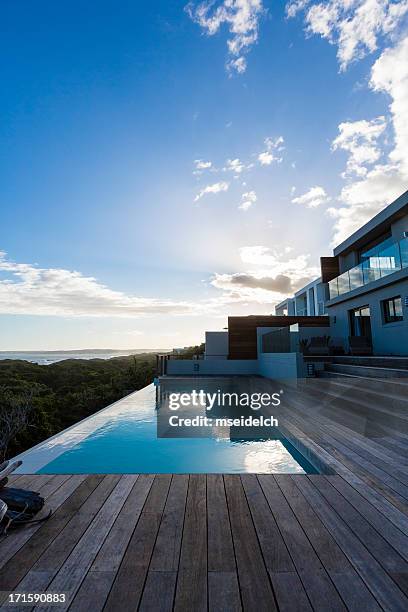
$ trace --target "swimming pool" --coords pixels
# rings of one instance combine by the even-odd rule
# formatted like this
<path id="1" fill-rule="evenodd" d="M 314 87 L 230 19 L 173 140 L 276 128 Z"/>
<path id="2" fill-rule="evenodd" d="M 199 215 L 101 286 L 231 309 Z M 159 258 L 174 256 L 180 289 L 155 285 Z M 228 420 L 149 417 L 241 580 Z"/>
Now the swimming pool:
<path id="1" fill-rule="evenodd" d="M 114 473 L 285 473 L 301 474 L 318 472 L 308 460 L 278 431 L 266 438 L 254 439 L 244 439 L 214 435 L 207 437 L 160 438 L 157 434 L 157 420 L 161 407 L 157 400 L 155 386 L 150 386 L 129 395 L 119 401 L 24 453 L 19 457 L 24 461 L 20 472 L 45 474 Z"/>

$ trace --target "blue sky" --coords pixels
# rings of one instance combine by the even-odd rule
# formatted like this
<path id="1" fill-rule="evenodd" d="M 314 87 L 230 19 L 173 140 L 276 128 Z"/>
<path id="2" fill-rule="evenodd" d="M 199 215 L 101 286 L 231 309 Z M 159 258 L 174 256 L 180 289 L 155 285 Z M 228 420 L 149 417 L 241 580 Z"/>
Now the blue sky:
<path id="1" fill-rule="evenodd" d="M 110 1 L 91 3 L 38 1 L 5 2 L 1 5 L 0 190 L 1 221 L 0 264 L 0 350 L 103 347 L 138 348 L 182 346 L 201 341 L 205 329 L 223 329 L 228 314 L 270 313 L 277 302 L 317 274 L 319 257 L 408 187 L 406 112 L 408 101 L 406 3 L 401 0 L 346 0 L 280 2 L 256 0 L 228 0 L 210 3 Z"/>

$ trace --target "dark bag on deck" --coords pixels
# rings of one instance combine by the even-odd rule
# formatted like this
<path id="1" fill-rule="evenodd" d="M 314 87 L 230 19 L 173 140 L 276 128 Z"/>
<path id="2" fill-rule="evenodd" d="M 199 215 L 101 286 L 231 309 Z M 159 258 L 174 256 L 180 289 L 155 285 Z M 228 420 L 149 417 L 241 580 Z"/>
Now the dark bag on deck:
<path id="1" fill-rule="evenodd" d="M 51 514 L 51 510 L 46 517 L 38 519 L 33 518 L 44 507 L 44 500 L 37 492 L 9 487 L 0 488 L 0 498 L 7 506 L 7 510 L 1 523 L 2 533 L 6 534 L 8 529 L 16 527 L 23 524 L 39 522 L 47 519 Z"/>

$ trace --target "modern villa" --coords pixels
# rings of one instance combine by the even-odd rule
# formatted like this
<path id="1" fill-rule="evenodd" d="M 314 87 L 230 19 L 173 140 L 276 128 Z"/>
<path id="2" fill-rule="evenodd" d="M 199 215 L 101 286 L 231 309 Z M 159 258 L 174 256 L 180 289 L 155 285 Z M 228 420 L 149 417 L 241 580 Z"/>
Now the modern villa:
<path id="1" fill-rule="evenodd" d="M 321 278 L 318 278 L 297 291 L 293 297 L 289 297 L 278 304 L 275 308 L 275 315 L 280 316 L 286 315 L 291 316 L 299 315 L 300 316 L 309 316 L 322 315 L 326 314 L 325 303 L 328 298 L 328 288 L 326 283 L 323 283 Z"/>
<path id="2" fill-rule="evenodd" d="M 303 309 L 299 310 L 299 296 L 305 296 L 309 298 L 306 305 L 307 314 L 312 315 L 310 294 L 312 288 L 317 287 L 321 295 L 327 295 L 323 308 L 330 319 L 330 332 L 332 337 L 341 338 L 346 354 L 349 350 L 354 338 L 362 338 L 361 347 L 367 346 L 372 349 L 372 355 L 404 356 L 408 355 L 408 190 L 391 204 L 334 249 L 333 257 L 321 257 L 321 277 L 297 292 L 293 298 L 288 298 L 275 307 L 275 315 L 304 314 Z"/>
<path id="3" fill-rule="evenodd" d="M 371 346 L 373 355 L 387 355 L 408 356 L 408 190 L 391 204 L 334 249 L 333 257 L 321 259 L 323 281 L 328 283 L 329 297 L 326 306 L 334 336 L 341 336 L 345 341 L 345 348 L 348 349 L 354 337 L 364 338 L 367 346 Z"/>
<path id="4" fill-rule="evenodd" d="M 174 360 L 170 357 L 162 360 L 160 375 L 261 375 L 270 378 L 302 378 L 307 370 L 307 363 L 318 357 L 314 371 L 318 371 L 322 356 L 349 364 L 352 356 L 356 365 L 369 365 L 355 360 L 359 357 L 386 358 L 408 356 L 408 190 L 333 250 L 333 257 L 321 257 L 321 276 L 297 291 L 293 297 L 288 297 L 276 306 L 274 315 L 228 317 L 228 331 L 206 331 L 204 360 Z"/>

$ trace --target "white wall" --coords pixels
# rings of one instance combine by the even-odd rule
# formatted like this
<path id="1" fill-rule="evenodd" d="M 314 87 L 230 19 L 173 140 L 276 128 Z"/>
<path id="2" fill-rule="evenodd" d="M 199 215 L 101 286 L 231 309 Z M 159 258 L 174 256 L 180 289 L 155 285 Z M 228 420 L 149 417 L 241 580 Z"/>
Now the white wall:
<path id="1" fill-rule="evenodd" d="M 298 361 L 298 353 L 261 353 L 258 360 L 258 373 L 262 376 L 273 379 L 293 379 L 298 377 L 298 370 L 299 366 Z"/>
<path id="2" fill-rule="evenodd" d="M 227 359 L 229 350 L 228 339 L 228 331 L 207 331 L 205 334 L 205 359 Z"/>
<path id="3" fill-rule="evenodd" d="M 184 360 L 180 359 L 174 360 L 167 360 L 167 375 L 183 375 L 187 376 L 196 375 L 200 376 L 204 375 L 256 375 L 258 372 L 258 360 L 229 360 L 225 359 L 195 360 Z"/>

